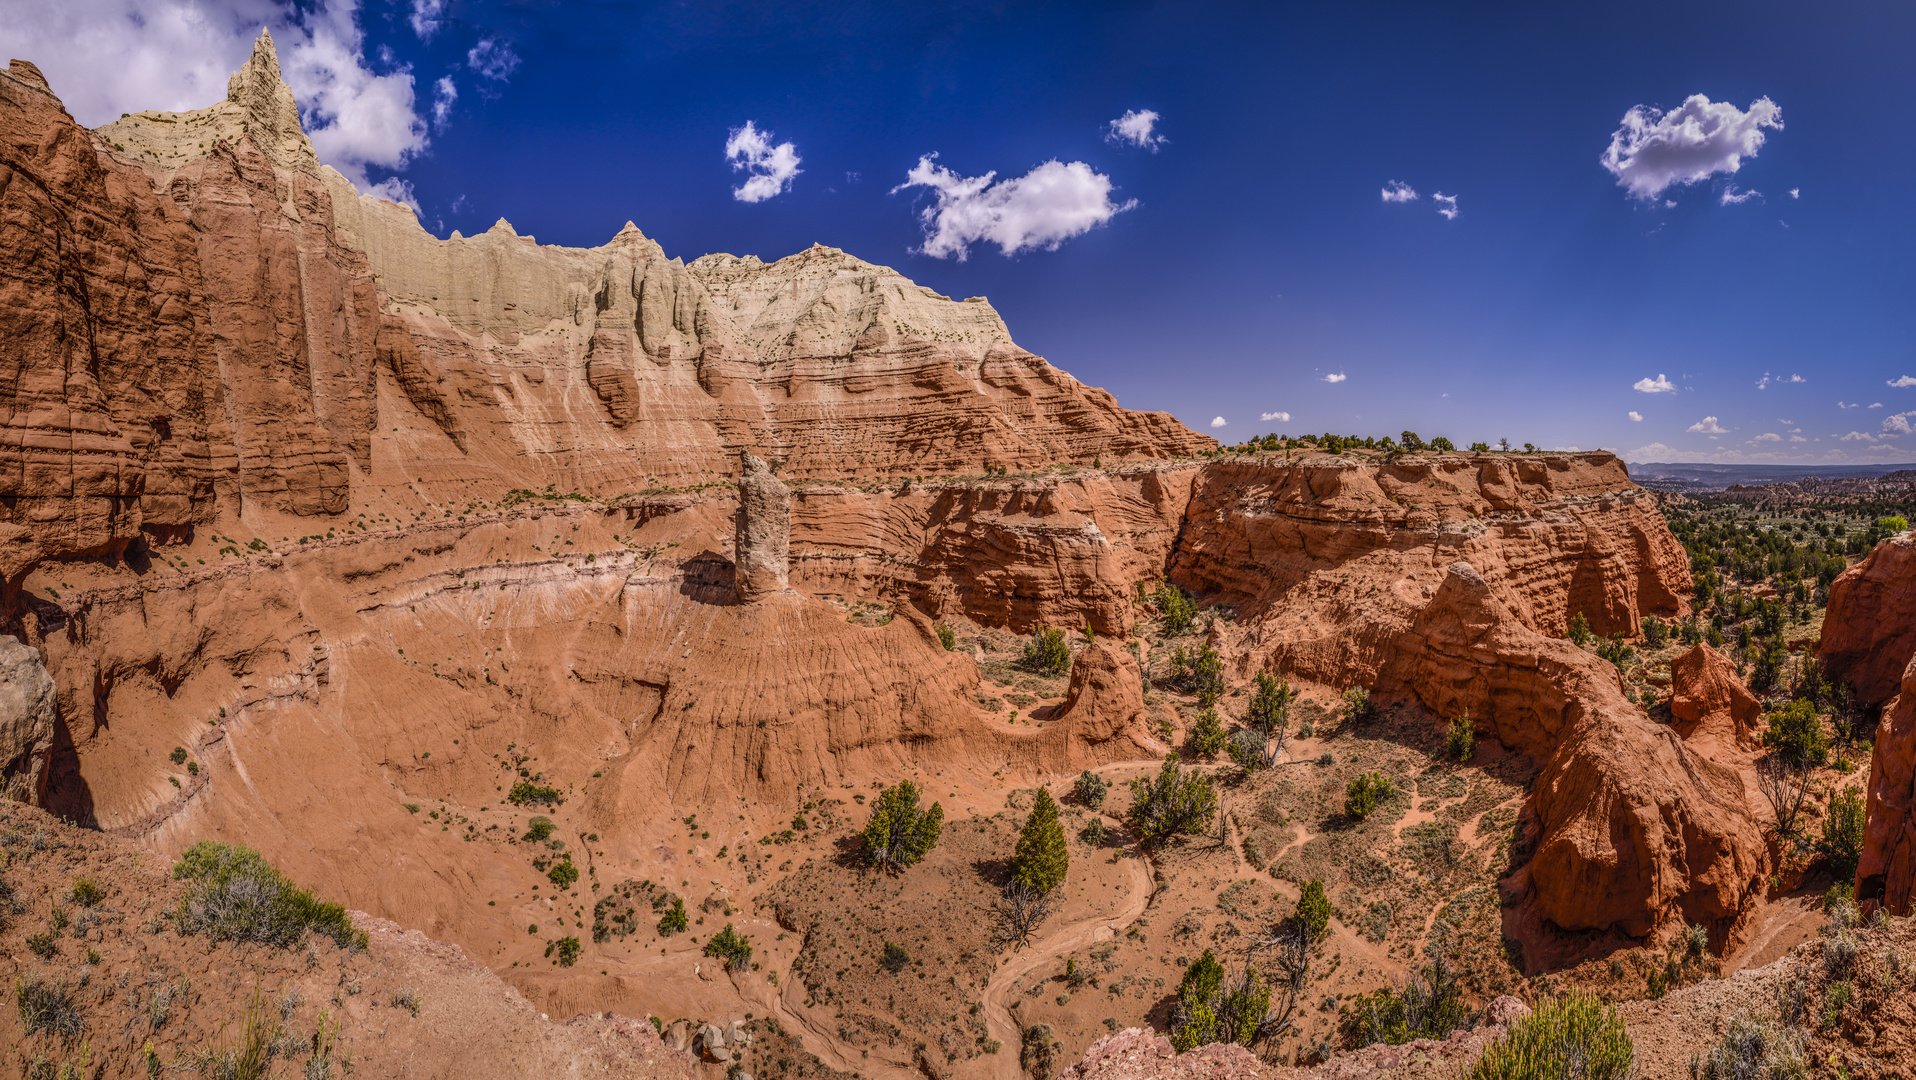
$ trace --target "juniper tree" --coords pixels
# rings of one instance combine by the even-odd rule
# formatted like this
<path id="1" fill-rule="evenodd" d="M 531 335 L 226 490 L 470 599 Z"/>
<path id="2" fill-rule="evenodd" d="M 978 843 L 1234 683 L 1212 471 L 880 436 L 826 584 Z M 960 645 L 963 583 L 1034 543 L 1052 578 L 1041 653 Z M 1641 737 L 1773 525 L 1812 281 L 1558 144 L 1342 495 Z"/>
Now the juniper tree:
<path id="1" fill-rule="evenodd" d="M 1068 872 L 1069 858 L 1065 835 L 1059 820 L 1057 805 L 1047 789 L 1041 787 L 1025 825 L 1017 840 L 1012 866 L 1013 880 L 1048 894 L 1064 882 Z"/>
<path id="2" fill-rule="evenodd" d="M 940 803 L 934 802 L 928 811 L 919 808 L 920 792 L 915 784 L 906 779 L 893 787 L 884 789 L 875 803 L 863 837 L 868 854 L 875 864 L 897 871 L 908 867 L 923 858 L 938 842 L 942 829 L 943 812 Z"/>

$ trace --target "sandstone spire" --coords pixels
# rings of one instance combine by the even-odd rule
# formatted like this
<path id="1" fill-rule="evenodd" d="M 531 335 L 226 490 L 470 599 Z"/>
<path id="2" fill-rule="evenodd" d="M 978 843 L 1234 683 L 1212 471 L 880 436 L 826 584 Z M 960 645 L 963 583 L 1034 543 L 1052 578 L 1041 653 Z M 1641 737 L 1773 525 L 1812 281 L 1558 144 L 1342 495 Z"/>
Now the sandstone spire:
<path id="1" fill-rule="evenodd" d="M 788 588 L 788 558 L 791 510 L 791 500 L 788 488 L 774 476 L 767 461 L 741 450 L 742 473 L 739 482 L 739 505 L 736 512 L 735 587 L 740 600 L 748 602 Z"/>
<path id="2" fill-rule="evenodd" d="M 247 133 L 262 153 L 277 166 L 288 168 L 314 157 L 314 151 L 302 128 L 295 97 L 283 78 L 270 30 L 262 29 L 249 60 L 228 79 L 227 100 L 241 107 Z"/>

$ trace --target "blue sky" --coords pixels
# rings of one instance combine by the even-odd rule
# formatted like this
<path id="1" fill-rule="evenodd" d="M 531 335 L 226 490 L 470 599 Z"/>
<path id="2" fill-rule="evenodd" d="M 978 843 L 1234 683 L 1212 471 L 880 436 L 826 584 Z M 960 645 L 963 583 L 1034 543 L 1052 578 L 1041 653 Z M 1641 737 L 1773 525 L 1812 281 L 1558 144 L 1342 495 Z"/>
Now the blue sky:
<path id="1" fill-rule="evenodd" d="M 631 219 L 675 256 L 724 251 L 773 259 L 820 241 L 882 263 L 951 296 L 988 295 L 1020 343 L 1136 408 L 1162 409 L 1227 441 L 1268 431 L 1395 432 L 1621 450 L 1633 460 L 1916 461 L 1916 378 L 1916 300 L 1912 265 L 1916 8 L 1906 4 L 799 4 L 462 3 L 457 0 L 332 0 L 290 8 L 270 0 L 77 0 L 58 6 L 0 0 L 0 46 L 40 63 L 83 123 L 133 109 L 210 103 L 261 23 L 272 25 L 323 152 L 366 185 L 411 195 L 428 229 L 480 231 L 502 216 L 543 242 L 595 246 Z M 1617 139 L 1622 175 L 1601 161 Z"/>

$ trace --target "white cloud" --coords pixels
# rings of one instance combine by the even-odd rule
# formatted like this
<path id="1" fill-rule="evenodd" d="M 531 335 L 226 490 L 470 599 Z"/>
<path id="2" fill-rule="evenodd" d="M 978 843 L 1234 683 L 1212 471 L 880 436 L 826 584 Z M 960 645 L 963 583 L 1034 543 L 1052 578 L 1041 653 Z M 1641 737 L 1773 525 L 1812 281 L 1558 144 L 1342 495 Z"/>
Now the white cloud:
<path id="1" fill-rule="evenodd" d="M 1858 431 L 1852 431 L 1840 437 L 1840 441 L 1847 442 L 1878 442 L 1876 436 L 1866 433 Z"/>
<path id="2" fill-rule="evenodd" d="M 468 65 L 487 80 L 500 81 L 507 79 L 520 63 L 520 59 L 508 44 L 492 38 L 486 38 L 479 41 L 467 54 Z"/>
<path id="3" fill-rule="evenodd" d="M 1789 442 L 1793 443 L 1805 443 L 1810 441 L 1800 435 L 1794 434 L 1790 436 Z"/>
<path id="4" fill-rule="evenodd" d="M 452 108 L 458 97 L 457 88 L 451 76 L 444 76 L 434 83 L 435 92 L 432 108 L 433 125 L 437 128 L 443 128 L 449 120 Z"/>
<path id="5" fill-rule="evenodd" d="M 1633 384 L 1633 389 L 1645 393 L 1674 393 L 1677 389 L 1676 385 L 1668 380 L 1666 376 L 1660 373 L 1655 379 L 1645 378 L 1639 380 Z"/>
<path id="6" fill-rule="evenodd" d="M 411 209 L 417 218 L 423 215 L 411 182 L 395 177 L 389 177 L 384 180 L 369 187 L 364 193 L 406 206 Z"/>
<path id="7" fill-rule="evenodd" d="M 1796 199 L 1800 198 L 1800 188 L 1790 188 L 1789 193 L 1791 198 Z"/>
<path id="8" fill-rule="evenodd" d="M 1105 138 L 1109 142 L 1118 145 L 1127 145 L 1150 149 L 1154 154 L 1167 140 L 1161 135 L 1155 134 L 1155 126 L 1161 118 L 1154 110 L 1128 110 L 1119 118 L 1109 122 Z"/>
<path id="9" fill-rule="evenodd" d="M 926 228 L 922 254 L 965 261 L 973 242 L 995 242 L 1006 257 L 1027 249 L 1056 250 L 1063 242 L 1108 222 L 1114 215 L 1136 207 L 1136 199 L 1115 205 L 1109 197 L 1114 187 L 1109 177 L 1094 171 L 1084 162 L 1062 163 L 1054 159 L 1041 164 L 1023 176 L 994 182 L 995 171 L 967 178 L 934 163 L 935 153 L 923 156 L 893 193 L 912 187 L 927 187 L 937 195 L 934 203 L 919 214 Z"/>
<path id="10" fill-rule="evenodd" d="M 1840 409 L 1852 409 L 1862 407 L 1857 403 L 1846 403 L 1839 400 L 1836 405 Z"/>
<path id="11" fill-rule="evenodd" d="M 1733 182 L 1724 188 L 1719 197 L 1719 204 L 1724 206 L 1740 204 L 1752 198 L 1761 198 L 1761 192 L 1753 190 L 1739 190 Z"/>
<path id="12" fill-rule="evenodd" d="M 1716 435 L 1727 434 L 1728 430 L 1718 425 L 1718 418 L 1714 415 L 1705 417 L 1688 428 L 1688 432 Z"/>
<path id="13" fill-rule="evenodd" d="M 409 22 L 416 35 L 423 40 L 430 39 L 441 26 L 447 0 L 412 0 Z"/>
<path id="14" fill-rule="evenodd" d="M 1437 212 L 1449 220 L 1455 220 L 1461 213 L 1457 205 L 1457 197 L 1444 195 L 1440 191 L 1432 194 L 1433 203 L 1438 204 Z"/>
<path id="15" fill-rule="evenodd" d="M 1627 413 L 1629 419 L 1634 422 L 1640 422 L 1644 419 L 1639 412 L 1633 410 Z"/>
<path id="16" fill-rule="evenodd" d="M 1668 461 L 1679 453 L 1662 442 L 1654 442 L 1628 452 L 1624 455 L 1626 461 L 1645 462 L 1659 462 Z"/>
<path id="17" fill-rule="evenodd" d="M 1216 416 L 1210 422 L 1209 427 L 1214 429 L 1221 428 L 1227 425 L 1228 421 L 1223 416 Z"/>
<path id="18" fill-rule="evenodd" d="M 1779 375 L 1773 376 L 1767 372 L 1755 384 L 1758 390 L 1764 389 L 1771 384 L 1804 384 L 1807 380 L 1799 374 L 1793 374 L 1787 377 Z"/>
<path id="19" fill-rule="evenodd" d="M 1895 388 L 1907 388 L 1912 386 L 1916 386 L 1916 378 L 1908 375 L 1902 375 L 1895 379 L 1886 381 L 1886 385 Z"/>
<path id="20" fill-rule="evenodd" d="M 1916 412 L 1905 412 L 1884 417 L 1881 424 L 1881 432 L 1886 436 L 1898 436 L 1912 433 L 1911 417 L 1916 417 Z"/>
<path id="21" fill-rule="evenodd" d="M 749 119 L 744 126 L 732 130 L 724 148 L 724 155 L 734 170 L 746 170 L 750 175 L 744 184 L 733 190 L 733 197 L 740 202 L 755 203 L 764 201 L 790 189 L 793 178 L 802 171 L 798 167 L 802 160 L 797 154 L 793 142 L 772 145 L 772 131 L 759 131 Z"/>
<path id="22" fill-rule="evenodd" d="M 1778 442 L 1782 441 L 1782 435 L 1775 433 L 1763 433 L 1755 437 L 1752 442 Z"/>
<path id="23" fill-rule="evenodd" d="M 282 72 L 300 104 L 302 120 L 320 160 L 334 166 L 362 191 L 373 189 L 366 172 L 368 165 L 397 171 L 427 146 L 426 124 L 415 111 L 413 75 L 405 68 L 378 75 L 365 63 L 364 42 L 353 0 L 337 0 L 329 6 L 312 8 L 289 38 L 278 38 Z"/>
<path id="24" fill-rule="evenodd" d="M 1599 161 L 1635 198 L 1654 199 L 1670 186 L 1700 182 L 1713 175 L 1737 173 L 1744 157 L 1755 156 L 1765 140 L 1765 129 L 1781 129 L 1780 108 L 1766 96 L 1755 100 L 1746 112 L 1726 102 L 1711 102 L 1707 95 L 1695 94 L 1670 113 L 1642 105 L 1629 109 Z"/>
<path id="25" fill-rule="evenodd" d="M 1876 409 L 1884 407 L 1882 402 L 1875 402 L 1866 407 L 1869 409 Z"/>
<path id="26" fill-rule="evenodd" d="M 1265 412 L 1260 414 L 1260 421 L 1269 422 L 1269 421 L 1286 422 L 1291 421 L 1291 414 L 1286 411 L 1274 411 L 1270 412 Z"/>
<path id="27" fill-rule="evenodd" d="M 367 166 L 398 170 L 426 146 L 427 126 L 415 111 L 413 74 L 404 67 L 384 63 L 378 72 L 366 56 L 357 0 L 325 0 L 299 7 L 281 0 L 64 0 L 60 3 L 12 5 L 0 21 L 0 54 L 34 60 L 75 118 L 88 127 L 103 125 L 123 113 L 145 110 L 181 111 L 206 107 L 224 98 L 228 76 L 244 64 L 262 27 L 272 29 L 286 81 L 293 90 L 318 156 L 352 180 L 363 191 L 371 189 Z"/>
<path id="28" fill-rule="evenodd" d="M 1322 381 L 1334 384 L 1343 382 L 1347 380 L 1347 375 L 1344 373 L 1333 373 L 1323 376 Z"/>
<path id="29" fill-rule="evenodd" d="M 1421 196 L 1409 184 L 1401 181 L 1393 180 L 1388 182 L 1381 192 L 1382 201 L 1388 203 L 1405 203 L 1415 201 Z"/>

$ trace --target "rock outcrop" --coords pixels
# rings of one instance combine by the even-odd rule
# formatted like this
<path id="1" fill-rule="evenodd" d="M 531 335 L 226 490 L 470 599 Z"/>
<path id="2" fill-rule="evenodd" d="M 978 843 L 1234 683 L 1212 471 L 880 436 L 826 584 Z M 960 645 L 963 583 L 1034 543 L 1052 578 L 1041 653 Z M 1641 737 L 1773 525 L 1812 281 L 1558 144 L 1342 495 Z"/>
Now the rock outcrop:
<path id="1" fill-rule="evenodd" d="M 1470 564 L 1458 561 L 1396 649 L 1386 677 L 1407 687 L 1440 716 L 1467 712 L 1479 728 L 1544 764 L 1533 790 L 1538 830 L 1535 853 L 1514 884 L 1538 916 L 1565 930 L 1618 928 L 1634 936 L 1647 935 L 1673 918 L 1714 927 L 1728 937 L 1759 896 L 1768 870 L 1768 853 L 1740 772 L 1696 751 L 1625 698 L 1620 677 L 1612 665 L 1564 640 L 1545 638 L 1514 617 Z"/>
<path id="2" fill-rule="evenodd" d="M 1674 728 L 1688 743 L 1712 742 L 1727 750 L 1755 750 L 1761 743 L 1763 719 L 1762 703 L 1737 675 L 1735 664 L 1706 643 L 1700 643 L 1671 662 L 1671 710 Z"/>
<path id="3" fill-rule="evenodd" d="M 1916 658 L 1905 666 L 1900 692 L 1884 710 L 1872 753 L 1867 790 L 1865 839 L 1856 879 L 1858 902 L 1876 904 L 1901 917 L 1910 914 L 1916 889 Z"/>
<path id="4" fill-rule="evenodd" d="M 1846 570 L 1831 585 L 1822 634 L 1816 649 L 1828 679 L 1848 684 L 1860 705 L 1881 705 L 1899 692 L 1905 667 L 1916 652 L 1916 534 L 1906 533 L 1880 542 L 1862 561 Z"/>
<path id="5" fill-rule="evenodd" d="M 789 490 L 774 474 L 765 460 L 742 451 L 735 528 L 734 554 L 736 590 L 740 600 L 748 602 L 788 588 L 789 550 L 791 526 L 791 498 Z"/>
<path id="6" fill-rule="evenodd" d="M 44 794 L 56 722 L 55 686 L 37 651 L 14 638 L 0 636 L 0 797 L 38 803 Z"/>

